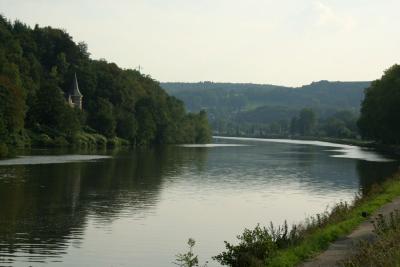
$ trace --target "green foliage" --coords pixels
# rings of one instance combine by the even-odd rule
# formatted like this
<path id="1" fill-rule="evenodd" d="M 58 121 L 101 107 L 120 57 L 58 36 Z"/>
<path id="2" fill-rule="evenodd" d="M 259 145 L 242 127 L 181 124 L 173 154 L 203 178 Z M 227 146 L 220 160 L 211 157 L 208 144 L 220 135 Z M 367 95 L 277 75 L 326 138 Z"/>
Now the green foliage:
<path id="1" fill-rule="evenodd" d="M 129 141 L 118 137 L 112 137 L 114 138 L 109 138 L 107 141 L 107 147 L 115 147 L 128 146 L 130 144 Z"/>
<path id="2" fill-rule="evenodd" d="M 54 141 L 54 146 L 59 147 L 64 147 L 69 145 L 69 143 L 63 136 L 59 136 L 55 138 Z"/>
<path id="3" fill-rule="evenodd" d="M 72 144 L 76 147 L 80 147 L 84 148 L 89 147 L 95 147 L 99 146 L 101 147 L 105 147 L 107 143 L 107 139 L 103 136 L 98 134 L 92 133 L 79 132 L 74 135 L 72 139 Z"/>
<path id="4" fill-rule="evenodd" d="M 108 137 L 112 137 L 115 136 L 115 132 L 116 122 L 114 119 L 113 110 L 113 106 L 108 100 L 103 98 L 99 98 L 97 101 L 97 105 L 96 110 L 92 116 L 91 114 L 91 119 L 93 127 L 100 133 Z"/>
<path id="5" fill-rule="evenodd" d="M 35 135 L 32 138 L 33 143 L 39 146 L 45 147 L 49 147 L 54 146 L 54 140 L 46 134 L 42 133 L 43 134 Z"/>
<path id="6" fill-rule="evenodd" d="M 245 229 L 244 233 L 238 237 L 240 244 L 234 245 L 225 242 L 227 251 L 223 252 L 214 258 L 222 264 L 235 267 L 240 266 L 295 266 L 328 247 L 330 243 L 352 231 L 357 226 L 366 219 L 362 215 L 363 211 L 371 214 L 383 205 L 400 195 L 400 176 L 398 175 L 380 185 L 373 186 L 362 198 L 357 196 L 351 206 L 344 202 L 340 202 L 328 211 L 309 218 L 303 223 L 294 225 L 289 229 L 285 221 L 283 227 L 274 228 L 272 224 L 269 228 L 257 226 L 254 230 Z M 392 216 L 388 221 L 376 223 L 376 228 L 381 229 L 385 233 L 390 233 L 390 229 L 396 228 L 397 229 L 400 216 Z M 357 266 L 375 266 L 375 265 L 362 264 Z M 398 250 L 398 242 L 397 244 L 392 251 Z M 377 265 L 376 266 L 393 266 L 392 265 Z M 399 239 L 390 239 L 394 241 Z"/>
<path id="7" fill-rule="evenodd" d="M 300 111 L 300 112 L 298 117 L 294 117 L 292 118 L 291 127 L 292 134 L 299 134 L 303 136 L 309 136 L 314 134 L 316 125 L 316 115 L 313 109 L 309 108 L 305 108 Z"/>
<path id="8" fill-rule="evenodd" d="M 304 138 L 323 138 L 352 139 L 358 139 L 357 118 L 358 120 L 357 114 L 348 110 L 341 110 L 325 116 L 310 108 L 304 108 L 297 113 L 293 113 L 291 120 L 283 119 L 267 123 L 253 123 L 249 122 L 231 123 L 223 121 L 218 121 L 214 129 L 219 134 L 223 134 L 239 136 L 277 138 L 290 138 L 294 136 Z M 257 116 L 257 112 L 253 114 Z"/>
<path id="9" fill-rule="evenodd" d="M 399 121 L 400 107 L 400 65 L 395 65 L 385 71 L 385 72 L 381 79 L 374 81 L 369 88 L 366 89 L 365 94 L 365 98 L 362 104 L 361 112 L 361 116 L 358 124 L 363 138 L 372 139 L 387 144 L 400 145 L 400 125 Z"/>
<path id="10" fill-rule="evenodd" d="M 187 114 L 181 101 L 167 95 L 155 80 L 134 70 L 123 70 L 113 63 L 109 63 L 104 60 L 91 60 L 86 43 L 75 43 L 66 31 L 49 27 L 42 28 L 36 25 L 34 29 L 18 21 L 11 23 L 1 16 L 0 21 L 0 142 L 12 146 L 21 141 L 26 128 L 37 144 L 64 145 L 68 143 L 87 144 L 98 143 L 102 145 L 108 144 L 106 138 L 111 138 L 110 146 L 120 143 L 116 135 L 134 144 L 145 145 L 186 142 L 204 142 L 209 140 L 210 132 L 203 115 L 191 115 Z M 83 111 L 71 108 L 66 102 L 76 72 L 83 96 Z M 81 134 L 82 129 L 91 129 L 90 134 L 97 133 L 104 138 L 92 138 Z M 199 133 L 180 131 L 188 124 L 192 125 L 194 130 L 199 130 Z"/>
<path id="11" fill-rule="evenodd" d="M 322 81 L 296 88 L 268 85 L 221 83 L 204 82 L 198 83 L 165 83 L 161 84 L 169 93 L 184 101 L 188 110 L 194 112 L 206 110 L 214 132 L 221 135 L 234 135 L 280 137 L 287 137 L 290 133 L 289 125 L 292 118 L 299 114 L 302 109 L 311 107 L 320 120 L 324 120 L 341 110 L 347 110 L 353 113 L 358 113 L 363 96 L 363 90 L 371 84 L 367 82 L 335 82 Z M 315 129 L 314 135 L 318 133 L 319 129 Z M 349 129 L 354 133 L 358 129 Z"/>
<path id="12" fill-rule="evenodd" d="M 225 241 L 226 251 L 213 258 L 218 261 L 223 265 L 232 266 L 246 266 L 253 267 L 269 265 L 274 265 L 277 257 L 279 258 L 279 253 L 283 250 L 295 247 L 311 236 L 330 224 L 339 222 L 345 219 L 351 211 L 351 207 L 346 202 L 340 202 L 329 211 L 307 218 L 303 224 L 294 225 L 289 229 L 286 220 L 282 226 L 275 227 L 271 222 L 269 228 L 258 225 L 252 230 L 245 229 L 243 234 L 238 236 L 239 241 L 239 245 L 233 245 Z M 325 245 L 322 241 L 319 245 Z M 358 200 L 356 198 L 355 204 Z"/>
<path id="13" fill-rule="evenodd" d="M 6 157 L 8 154 L 8 148 L 6 144 L 2 143 L 0 143 L 0 158 Z"/>
<path id="14" fill-rule="evenodd" d="M 265 227 L 260 227 L 258 224 L 253 230 L 245 229 L 242 235 L 236 236 L 239 240 L 239 245 L 233 245 L 225 241 L 225 244 L 227 251 L 222 253 L 218 255 L 213 258 L 219 262 L 223 265 L 232 266 L 260 266 L 264 266 L 265 261 L 270 258 L 276 253 L 277 249 L 277 240 L 273 240 L 273 235 L 270 230 Z M 286 233 L 282 233 L 278 232 L 279 237 L 278 238 L 282 235 L 286 235 Z"/>
<path id="15" fill-rule="evenodd" d="M 208 120 L 206 112 L 203 109 L 197 116 L 195 124 L 196 128 L 195 129 L 195 143 L 206 143 L 210 141 L 211 139 L 211 132 L 208 124 Z"/>
<path id="16" fill-rule="evenodd" d="M 194 254 L 193 249 L 195 245 L 195 240 L 191 238 L 189 238 L 187 243 L 189 247 L 189 251 L 185 253 L 180 253 L 176 255 L 176 262 L 175 260 L 174 264 L 181 267 L 194 267 L 199 266 L 199 263 L 198 256 Z M 205 267 L 208 265 L 204 264 L 203 267 Z"/>
<path id="17" fill-rule="evenodd" d="M 341 265 L 347 267 L 354 267 L 373 266 L 377 267 L 396 266 L 400 266 L 400 243 L 398 242 L 400 238 L 400 214 L 399 210 L 395 210 L 386 217 L 381 214 L 374 220 L 374 230 L 378 237 L 374 242 L 366 241 L 362 241 L 359 243 L 355 254 L 348 259 L 342 262 Z"/>
<path id="18" fill-rule="evenodd" d="M 24 100 L 24 96 L 22 90 L 16 84 L 11 81 L 8 77 L 0 75 L 0 140 L 7 142 L 10 142 L 9 137 L 14 134 L 21 132 L 24 126 L 25 108 Z"/>
<path id="19" fill-rule="evenodd" d="M 58 88 L 54 82 L 50 82 L 43 85 L 40 89 L 36 96 L 36 100 L 33 104 L 31 108 L 31 113 L 32 119 L 36 124 L 50 128 L 70 136 L 80 130 L 80 124 L 78 116 L 74 110 L 68 106 L 65 100 L 63 93 L 60 88 Z"/>

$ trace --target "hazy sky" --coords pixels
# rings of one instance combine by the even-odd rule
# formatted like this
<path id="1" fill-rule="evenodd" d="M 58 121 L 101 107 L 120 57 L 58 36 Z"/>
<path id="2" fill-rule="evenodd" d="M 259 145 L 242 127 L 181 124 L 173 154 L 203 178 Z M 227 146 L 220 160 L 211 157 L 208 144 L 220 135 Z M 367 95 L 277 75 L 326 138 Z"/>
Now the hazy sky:
<path id="1" fill-rule="evenodd" d="M 124 68 L 134 68 L 141 64 L 145 73 L 160 81 L 216 81 L 266 83 L 285 85 L 299 85 L 318 80 L 371 80 L 379 78 L 384 70 L 400 60 L 400 0 L 203 0 L 30 0 L 0 0 L 0 12 L 8 18 L 13 20 L 17 18 L 30 25 L 51 26 L 66 29 L 73 37 L 75 41 L 83 41 L 88 44 L 90 52 L 94 58 L 103 58 L 116 63 Z"/>

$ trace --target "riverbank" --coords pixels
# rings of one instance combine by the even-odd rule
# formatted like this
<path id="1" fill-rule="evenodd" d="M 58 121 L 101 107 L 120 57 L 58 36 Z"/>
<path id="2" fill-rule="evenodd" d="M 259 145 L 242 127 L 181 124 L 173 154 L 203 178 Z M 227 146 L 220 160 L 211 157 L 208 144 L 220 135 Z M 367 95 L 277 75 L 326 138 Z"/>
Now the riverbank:
<path id="1" fill-rule="evenodd" d="M 375 221 L 367 220 L 362 223 L 352 232 L 348 235 L 332 243 L 327 250 L 323 252 L 316 257 L 300 265 L 299 267 L 308 267 L 331 266 L 368 266 L 363 264 L 359 265 L 360 260 L 354 260 L 360 251 L 360 243 L 362 248 L 367 243 L 372 247 L 374 242 L 376 242 L 380 235 L 376 232 L 382 223 L 379 222 L 380 218 L 391 218 L 395 212 L 395 211 L 400 209 L 400 197 L 397 197 L 392 201 L 379 208 L 370 218 Z M 372 265 L 368 264 L 369 266 L 379 266 L 375 264 Z M 392 265 L 383 265 L 386 266 L 394 266 Z"/>
<path id="2" fill-rule="evenodd" d="M 368 148 L 371 148 L 377 151 L 396 158 L 400 157 L 400 146 L 392 145 L 381 144 L 374 141 L 369 140 L 355 139 L 351 139 L 328 137 L 306 136 L 288 136 L 284 135 L 280 136 L 281 135 L 265 136 L 235 136 L 223 135 L 220 137 L 236 137 L 251 138 L 274 139 L 282 139 L 310 141 L 318 141 L 327 142 L 346 145 L 350 145 Z"/>
<path id="3" fill-rule="evenodd" d="M 357 227 L 364 222 L 370 220 L 370 214 L 374 214 L 378 210 L 386 204 L 391 202 L 396 198 L 400 196 L 400 173 L 397 174 L 381 185 L 377 185 L 365 196 L 360 199 L 356 199 L 349 211 L 345 216 L 336 222 L 330 223 L 317 230 L 308 236 L 297 245 L 281 251 L 277 255 L 270 263 L 268 266 L 295 266 L 311 258 L 329 247 L 331 243 L 350 233 Z"/>
<path id="4" fill-rule="evenodd" d="M 356 196 L 352 204 L 340 202 L 329 211 L 315 216 L 308 219 L 303 223 L 292 226 L 290 230 L 286 223 L 280 227 L 264 227 L 258 226 L 253 230 L 245 230 L 243 234 L 238 237 L 240 241 L 238 245 L 233 245 L 226 243 L 227 250 L 214 258 L 225 265 L 234 266 L 272 266 L 276 267 L 287 266 L 296 266 L 303 264 L 328 248 L 332 243 L 349 234 L 355 229 L 364 223 L 368 223 L 371 214 L 373 214 L 388 203 L 400 196 L 400 171 L 384 183 L 375 185 L 366 193 L 362 196 Z"/>
<path id="5" fill-rule="evenodd" d="M 296 137 L 295 140 L 311 140 L 329 142 L 341 144 L 351 145 L 363 147 L 372 148 L 379 152 L 396 157 L 400 157 L 400 146 L 383 144 L 378 143 L 374 141 L 363 140 L 359 139 L 342 139 L 338 138 L 322 137 Z"/>
<path id="6" fill-rule="evenodd" d="M 75 148 L 80 149 L 113 148 L 133 145 L 127 140 L 117 137 L 108 138 L 105 136 L 95 132 L 88 132 L 82 131 L 77 133 L 72 136 L 63 135 L 58 133 L 50 132 L 40 132 L 26 131 L 18 137 L 13 138 L 14 141 L 10 144 L 6 144 L 0 143 L 0 158 L 14 157 L 18 150 L 30 148 Z"/>
<path id="7" fill-rule="evenodd" d="M 95 133 L 80 132 L 71 137 L 63 136 L 58 136 L 52 137 L 47 134 L 41 133 L 42 134 L 32 133 L 30 135 L 31 139 L 30 147 L 40 148 L 65 147 L 88 148 L 97 148 L 110 147 L 127 146 L 131 143 L 127 140 L 117 137 L 108 138 L 103 135 Z"/>

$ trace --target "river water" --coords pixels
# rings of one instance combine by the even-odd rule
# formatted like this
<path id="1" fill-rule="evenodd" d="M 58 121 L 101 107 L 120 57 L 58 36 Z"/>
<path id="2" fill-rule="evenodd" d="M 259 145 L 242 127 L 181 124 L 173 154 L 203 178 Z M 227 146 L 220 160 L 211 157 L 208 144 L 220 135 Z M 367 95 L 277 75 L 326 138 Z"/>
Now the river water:
<path id="1" fill-rule="evenodd" d="M 290 223 L 300 222 L 309 216 L 322 212 L 339 201 L 351 201 L 356 193 L 365 191 L 373 183 L 381 181 L 398 170 L 399 162 L 372 151 L 358 147 L 311 141 L 276 140 L 216 137 L 213 144 L 173 146 L 153 149 L 85 152 L 80 151 L 34 150 L 14 159 L 0 161 L 0 266 L 132 266 L 145 267 L 174 266 L 173 262 L 177 253 L 186 251 L 186 241 L 190 236 L 196 240 L 195 252 L 202 262 L 209 261 L 209 266 L 220 266 L 209 258 L 224 250 L 224 240 L 234 243 L 236 235 L 242 233 L 244 228 L 252 228 L 258 223 L 265 226 L 271 222 L 281 225 L 285 219 Z"/>

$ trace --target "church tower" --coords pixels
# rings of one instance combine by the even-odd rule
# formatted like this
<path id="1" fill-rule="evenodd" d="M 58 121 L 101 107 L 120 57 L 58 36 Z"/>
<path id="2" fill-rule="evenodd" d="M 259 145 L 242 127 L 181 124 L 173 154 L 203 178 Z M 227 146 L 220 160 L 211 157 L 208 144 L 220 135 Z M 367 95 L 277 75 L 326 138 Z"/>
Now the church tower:
<path id="1" fill-rule="evenodd" d="M 77 77 L 75 72 L 72 88 L 69 94 L 68 98 L 68 102 L 71 107 L 80 109 L 81 111 L 82 109 L 82 100 L 83 96 L 80 91 L 79 89 Z"/>

